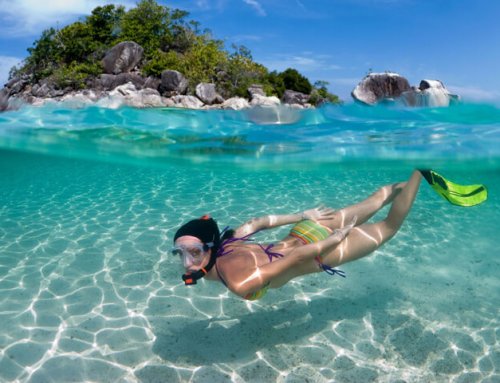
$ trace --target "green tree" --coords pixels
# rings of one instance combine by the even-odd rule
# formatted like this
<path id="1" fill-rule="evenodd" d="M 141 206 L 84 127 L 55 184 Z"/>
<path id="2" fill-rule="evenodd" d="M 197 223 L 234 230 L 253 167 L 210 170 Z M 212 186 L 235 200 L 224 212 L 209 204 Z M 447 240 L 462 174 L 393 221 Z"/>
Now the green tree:
<path id="1" fill-rule="evenodd" d="M 103 45 L 107 46 L 111 45 L 118 36 L 120 31 L 120 22 L 125 14 L 125 8 L 122 6 L 107 5 L 95 7 L 90 16 L 87 17 L 86 22 L 90 29 L 93 39 Z"/>
<path id="2" fill-rule="evenodd" d="M 233 45 L 234 52 L 228 56 L 227 60 L 219 65 L 217 75 L 217 81 L 219 84 L 219 89 L 224 97 L 238 96 L 242 97 L 246 97 L 248 87 L 254 83 L 267 84 L 266 79 L 268 72 L 264 66 L 253 61 L 250 50 L 244 46 L 237 46 Z"/>
<path id="3" fill-rule="evenodd" d="M 185 53 L 183 62 L 184 70 L 182 72 L 190 81 L 191 87 L 193 91 L 195 85 L 201 82 L 213 82 L 217 77 L 217 69 L 227 61 L 227 53 L 222 48 L 222 42 L 217 40 L 209 40 L 207 41 L 205 37 L 197 37 L 196 43 Z"/>
<path id="4" fill-rule="evenodd" d="M 41 37 L 33 43 L 33 47 L 28 48 L 29 56 L 26 60 L 25 68 L 20 69 L 21 72 L 29 72 L 34 75 L 33 80 L 35 81 L 48 76 L 52 73 L 56 66 L 57 59 L 59 55 L 59 47 L 55 38 L 57 32 L 54 28 L 50 28 L 43 31 Z"/>
<path id="5" fill-rule="evenodd" d="M 160 76 L 162 71 L 167 69 L 180 71 L 190 82 L 190 85 L 194 88 L 199 82 L 212 82 L 216 80 L 218 68 L 227 61 L 227 53 L 222 49 L 222 42 L 215 40 L 207 40 L 203 37 L 198 36 L 195 43 L 184 54 L 173 51 L 165 52 L 158 50 L 151 54 L 150 58 L 143 68 L 143 72 L 148 75 Z"/>
<path id="6" fill-rule="evenodd" d="M 153 0 L 141 0 L 137 5 L 137 7 L 130 10 L 124 15 L 121 21 L 121 29 L 119 37 L 120 41 L 134 41 L 143 47 L 147 55 L 148 55 L 161 48 L 162 40 L 169 39 L 171 34 L 169 29 L 170 21 L 170 12 L 167 8 L 158 4 Z"/>
<path id="7" fill-rule="evenodd" d="M 146 75 L 160 77 L 162 72 L 167 69 L 174 70 L 181 72 L 185 71 L 185 59 L 183 55 L 178 53 L 174 51 L 164 52 L 158 49 L 150 55 L 150 59 L 146 62 L 141 71 Z"/>
<path id="8" fill-rule="evenodd" d="M 335 104 L 343 103 L 338 96 L 328 92 L 327 86 L 329 85 L 329 82 L 320 80 L 315 82 L 314 87 L 311 93 L 310 103 L 314 105 L 323 104 L 321 103 L 327 102 Z"/>
<path id="9" fill-rule="evenodd" d="M 292 90 L 306 94 L 310 94 L 312 90 L 312 86 L 307 78 L 300 74 L 297 70 L 292 68 L 288 68 L 283 72 L 278 75 L 282 78 L 285 89 Z"/>
<path id="10" fill-rule="evenodd" d="M 191 36 L 187 33 L 188 25 L 185 20 L 189 13 L 181 10 L 171 10 L 167 7 L 160 5 L 154 0 L 141 0 L 136 7 L 128 11 L 121 19 L 121 30 L 119 36 L 120 41 L 130 40 L 134 41 L 143 47 L 147 56 L 151 55 L 159 49 L 166 51 L 172 48 L 175 44 L 176 38 L 188 38 Z M 180 44 L 184 47 L 187 43 Z"/>
<path id="11" fill-rule="evenodd" d="M 199 23 L 194 21 L 186 22 L 186 19 L 189 13 L 178 9 L 171 10 L 171 38 L 163 38 L 161 49 L 166 52 L 172 50 L 182 53 L 186 52 L 195 42 L 197 36 L 202 34 L 199 31 Z"/>
<path id="12" fill-rule="evenodd" d="M 59 48 L 59 57 L 63 62 L 68 64 L 74 61 L 87 61 L 90 55 L 99 47 L 99 43 L 94 40 L 91 28 L 87 23 L 81 22 L 76 22 L 63 28 L 56 34 L 56 38 Z"/>
<path id="13" fill-rule="evenodd" d="M 286 91 L 285 85 L 283 79 L 277 71 L 273 71 L 268 74 L 266 81 L 272 89 L 271 93 L 279 98 L 283 96 L 285 89 Z"/>

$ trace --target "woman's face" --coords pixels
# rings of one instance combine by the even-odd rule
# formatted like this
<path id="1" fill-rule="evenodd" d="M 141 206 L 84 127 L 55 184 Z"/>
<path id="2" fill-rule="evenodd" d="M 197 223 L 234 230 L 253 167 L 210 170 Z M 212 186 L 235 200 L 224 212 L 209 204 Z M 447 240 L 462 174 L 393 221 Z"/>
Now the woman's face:
<path id="1" fill-rule="evenodd" d="M 210 251 L 198 238 L 191 236 L 183 236 L 178 238 L 175 242 L 173 250 L 173 254 L 177 256 L 182 260 L 184 268 L 189 271 L 195 271 L 199 270 L 207 265 L 209 260 Z"/>

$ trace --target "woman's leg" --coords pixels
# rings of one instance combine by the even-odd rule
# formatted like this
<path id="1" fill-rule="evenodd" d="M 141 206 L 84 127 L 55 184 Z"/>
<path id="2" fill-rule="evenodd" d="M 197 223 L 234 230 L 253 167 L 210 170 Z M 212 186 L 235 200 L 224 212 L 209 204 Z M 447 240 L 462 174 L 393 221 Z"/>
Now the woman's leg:
<path id="1" fill-rule="evenodd" d="M 384 243 L 394 236 L 401 226 L 411 208 L 419 188 L 422 176 L 419 171 L 414 171 L 409 180 L 394 199 L 390 210 L 386 218 L 379 222 L 371 224 L 364 224 L 353 228 L 345 240 L 338 245 L 333 251 L 323 256 L 323 263 L 333 267 L 361 258 L 369 254 L 378 248 Z"/>
<path id="2" fill-rule="evenodd" d="M 321 221 L 322 225 L 326 226 L 333 230 L 343 227 L 350 222 L 356 217 L 356 225 L 358 226 L 364 223 L 382 208 L 392 202 L 406 184 L 406 182 L 402 182 L 389 185 L 383 186 L 362 202 L 349 206 L 335 212 L 335 217 L 329 221 Z"/>
<path id="3" fill-rule="evenodd" d="M 392 206 L 385 220 L 372 224 L 363 224 L 352 229 L 348 235 L 334 250 L 322 256 L 322 262 L 332 267 L 361 258 L 371 253 L 396 234 L 401 226 L 411 207 L 418 191 L 421 179 L 421 173 L 414 171 L 408 182 L 386 186 L 382 188 L 366 200 L 360 203 L 341 210 L 346 210 L 345 217 L 347 223 L 350 215 L 363 214 L 362 219 L 366 220 L 368 215 L 372 215 L 389 201 L 393 200 Z M 278 288 L 294 278 L 302 275 L 321 271 L 316 261 L 312 259 L 288 269 L 278 276 L 273 278 L 270 285 L 271 288 Z M 289 253 L 290 257 L 293 257 L 293 253 Z M 376 209 L 377 204 L 380 208 Z"/>

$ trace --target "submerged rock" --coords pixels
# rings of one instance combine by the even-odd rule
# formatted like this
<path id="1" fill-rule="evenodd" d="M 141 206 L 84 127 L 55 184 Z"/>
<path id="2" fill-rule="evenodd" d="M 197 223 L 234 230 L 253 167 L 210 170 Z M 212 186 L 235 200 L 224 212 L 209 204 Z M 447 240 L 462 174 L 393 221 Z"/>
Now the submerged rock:
<path id="1" fill-rule="evenodd" d="M 388 72 L 390 73 L 371 73 L 364 77 L 362 80 L 351 93 L 352 97 L 357 101 L 369 105 L 373 105 L 383 100 L 391 99 L 392 100 L 401 96 L 402 93 L 411 90 L 408 80 L 398 74 Z"/>
<path id="2" fill-rule="evenodd" d="M 292 108 L 288 106 L 278 104 L 271 106 L 255 106 L 247 109 L 245 113 L 248 119 L 257 124 L 289 124 L 297 122 L 301 117 L 300 110 L 296 108 Z"/>
<path id="3" fill-rule="evenodd" d="M 129 72 L 137 66 L 141 60 L 144 50 L 140 45 L 132 41 L 125 41 L 117 44 L 108 51 L 102 61 L 105 73 L 110 74 L 117 74 Z"/>

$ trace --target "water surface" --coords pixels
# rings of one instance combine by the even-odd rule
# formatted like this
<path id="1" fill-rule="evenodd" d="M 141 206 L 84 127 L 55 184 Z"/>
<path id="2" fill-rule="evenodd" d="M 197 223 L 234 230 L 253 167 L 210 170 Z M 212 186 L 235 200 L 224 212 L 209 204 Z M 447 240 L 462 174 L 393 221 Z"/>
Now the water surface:
<path id="1" fill-rule="evenodd" d="M 368 108 L 352 105 L 305 111 L 249 111 L 245 112 L 76 108 L 62 106 L 30 107 L 0 115 L 0 380 L 31 382 L 65 381 L 196 382 L 295 382 L 302 381 L 371 382 L 495 382 L 500 380 L 500 339 L 498 235 L 500 228 L 500 111 L 493 105 L 465 104 L 439 109 Z M 449 205 L 423 184 L 410 215 L 397 236 L 371 256 L 343 266 L 347 279 L 332 278 L 324 274 L 304 276 L 254 302 L 242 301 L 217 283 L 202 281 L 194 287 L 183 287 L 181 266 L 168 254 L 176 227 L 188 219 L 209 213 L 222 224 L 234 226 L 249 218 L 272 213 L 294 212 L 324 203 L 337 209 L 361 200 L 382 185 L 406 179 L 414 167 L 431 166 L 459 183 L 486 183 L 490 200 L 472 209 Z M 257 235 L 258 241 L 273 241 L 285 236 L 289 226 Z M 385 217 L 384 209 L 373 220 Z"/>

